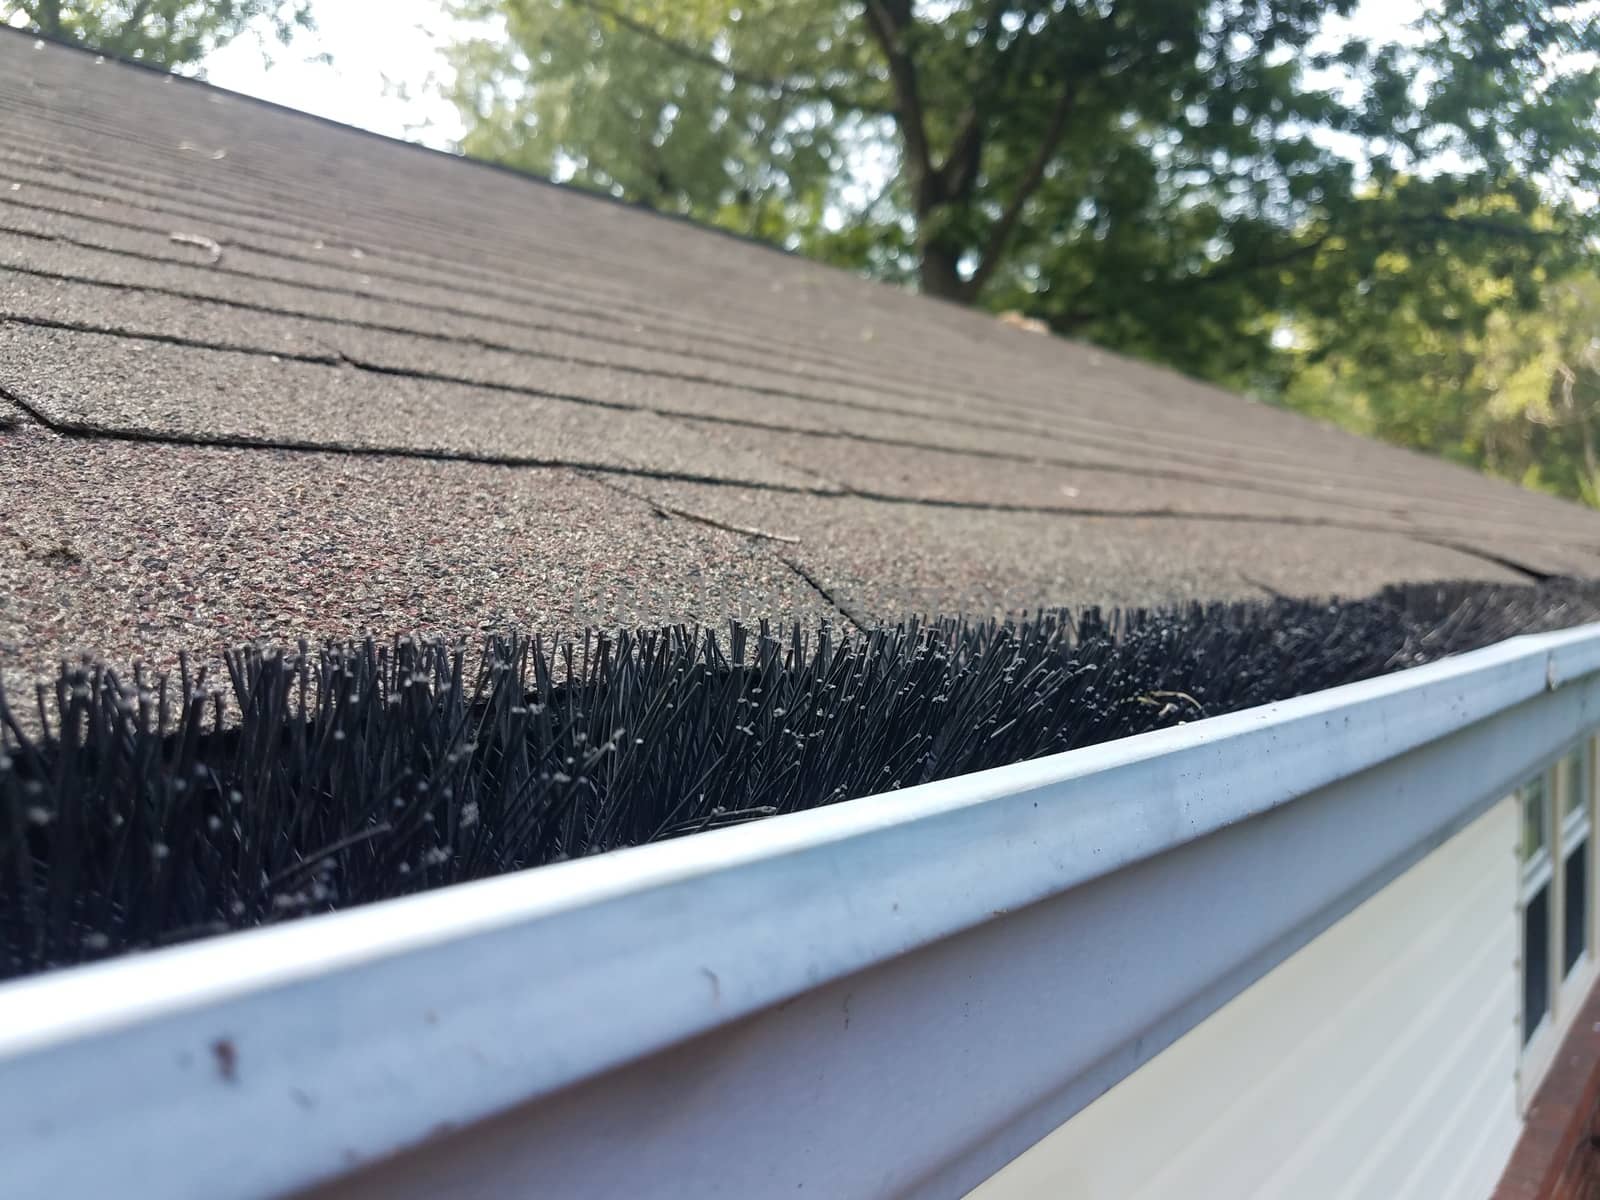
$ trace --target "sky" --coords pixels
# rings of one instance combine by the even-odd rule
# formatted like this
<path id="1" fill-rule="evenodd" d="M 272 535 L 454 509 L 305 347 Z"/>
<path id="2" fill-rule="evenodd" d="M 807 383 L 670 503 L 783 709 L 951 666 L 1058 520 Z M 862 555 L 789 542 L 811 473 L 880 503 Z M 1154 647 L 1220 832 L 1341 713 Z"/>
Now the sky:
<path id="1" fill-rule="evenodd" d="M 440 49 L 465 31 L 443 12 L 440 0 L 322 0 L 314 6 L 318 31 L 300 34 L 289 48 L 251 36 L 241 38 L 206 60 L 205 77 L 220 86 L 387 135 L 421 142 L 439 148 L 451 148 L 465 132 L 458 111 L 438 90 L 452 77 Z M 1393 38 L 1417 15 L 1424 0 L 1367 0 L 1350 20 L 1337 22 L 1340 32 L 1372 38 Z M 271 67 L 263 62 L 263 49 L 273 58 Z M 331 63 L 315 61 L 321 53 L 331 56 Z"/>
<path id="2" fill-rule="evenodd" d="M 443 11 L 439 0 L 323 0 L 314 6 L 318 30 L 299 34 L 288 49 L 269 39 L 248 35 L 226 46 L 203 63 L 206 79 L 219 86 L 391 136 L 448 149 L 465 132 L 455 106 L 441 96 L 438 87 L 452 76 L 439 51 L 460 29 Z M 323 53 L 331 56 L 331 63 L 316 60 Z M 264 60 L 263 51 L 272 58 L 270 67 Z"/>

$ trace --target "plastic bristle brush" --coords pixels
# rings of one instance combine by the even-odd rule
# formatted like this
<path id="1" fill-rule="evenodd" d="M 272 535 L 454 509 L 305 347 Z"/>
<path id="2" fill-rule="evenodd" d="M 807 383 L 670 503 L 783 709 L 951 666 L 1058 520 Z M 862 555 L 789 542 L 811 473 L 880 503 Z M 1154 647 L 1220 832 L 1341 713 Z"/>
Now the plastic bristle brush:
<path id="1" fill-rule="evenodd" d="M 1600 618 L 1600 585 L 1553 581 L 1526 588 L 1463 584 L 1392 589 L 1366 601 L 1196 605 L 1176 611 L 1048 611 L 1015 619 L 918 618 L 858 633 L 768 625 L 596 632 L 559 644 L 515 634 L 490 637 L 479 649 L 425 639 L 231 650 L 218 684 L 181 657 L 178 677 L 69 664 L 25 711 L 0 692 L 0 978 L 318 912 L 898 789 L 1321 690 L 1532 632 Z"/>

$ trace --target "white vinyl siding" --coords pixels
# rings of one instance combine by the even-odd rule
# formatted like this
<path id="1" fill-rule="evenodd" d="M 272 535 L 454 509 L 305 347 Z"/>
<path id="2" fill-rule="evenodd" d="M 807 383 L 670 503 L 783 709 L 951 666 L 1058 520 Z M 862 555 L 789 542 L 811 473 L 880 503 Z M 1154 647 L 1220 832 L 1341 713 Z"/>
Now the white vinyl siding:
<path id="1" fill-rule="evenodd" d="M 1521 938 L 1515 857 L 1521 814 L 1516 800 L 1508 797 L 1172 1046 L 972 1192 L 978 1200 L 1192 1200 L 1196 1197 L 1368 1197 L 1470 1200 L 1489 1195 L 1520 1131 L 1517 1086 L 1521 989 L 1516 964 Z"/>

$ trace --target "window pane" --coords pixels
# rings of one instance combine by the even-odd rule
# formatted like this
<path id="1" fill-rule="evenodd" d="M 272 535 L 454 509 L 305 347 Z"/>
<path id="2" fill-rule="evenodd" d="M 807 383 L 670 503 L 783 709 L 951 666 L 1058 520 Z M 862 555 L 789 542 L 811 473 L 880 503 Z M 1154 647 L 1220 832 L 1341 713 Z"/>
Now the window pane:
<path id="1" fill-rule="evenodd" d="M 1549 997 L 1549 952 L 1550 890 L 1548 886 L 1540 889 L 1528 902 L 1524 911 L 1523 962 L 1523 1039 L 1526 1044 L 1548 1011 Z"/>
<path id="2" fill-rule="evenodd" d="M 1564 900 L 1564 944 L 1563 977 L 1571 972 L 1586 948 L 1586 934 L 1588 922 L 1587 903 L 1587 844 L 1581 844 L 1568 855 L 1565 862 Z"/>
<path id="3" fill-rule="evenodd" d="M 1564 757 L 1558 767 L 1562 783 L 1562 810 L 1564 816 L 1583 807 L 1585 799 L 1583 783 L 1583 757 L 1581 753 L 1575 752 Z"/>
<path id="4" fill-rule="evenodd" d="M 1543 774 L 1531 780 L 1520 789 L 1523 807 L 1522 856 L 1523 861 L 1529 861 L 1548 845 L 1547 814 L 1547 791 Z"/>

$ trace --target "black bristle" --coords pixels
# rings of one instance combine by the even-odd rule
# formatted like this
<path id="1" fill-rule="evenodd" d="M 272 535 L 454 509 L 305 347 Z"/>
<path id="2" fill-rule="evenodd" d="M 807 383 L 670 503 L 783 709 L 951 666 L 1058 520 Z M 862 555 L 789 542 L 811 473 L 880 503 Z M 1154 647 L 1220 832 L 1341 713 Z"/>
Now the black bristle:
<path id="1" fill-rule="evenodd" d="M 1353 682 L 1527 633 L 1600 618 L 1600 585 L 1555 581 L 1524 588 L 1464 584 L 1392 589 L 1366 601 L 1210 605 L 1165 612 L 1050 611 L 1011 621 L 941 618 L 852 633 L 733 624 L 726 637 L 686 626 L 603 634 L 554 645 L 512 634 L 488 638 L 475 664 L 462 645 L 417 639 L 229 652 L 226 696 L 183 658 L 176 682 L 135 667 L 131 686 L 105 667 L 67 664 L 39 700 L 38 724 L 25 724 L 0 691 L 0 978 L 371 901 L 946 778 Z"/>

